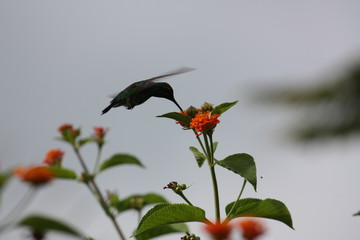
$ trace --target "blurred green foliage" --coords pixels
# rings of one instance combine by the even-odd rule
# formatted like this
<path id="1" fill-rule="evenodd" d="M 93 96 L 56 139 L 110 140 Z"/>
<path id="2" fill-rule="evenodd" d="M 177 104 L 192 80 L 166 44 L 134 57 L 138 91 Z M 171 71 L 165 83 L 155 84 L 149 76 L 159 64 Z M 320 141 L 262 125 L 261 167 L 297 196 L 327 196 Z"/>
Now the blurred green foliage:
<path id="1" fill-rule="evenodd" d="M 359 59 L 356 63 L 352 63 L 350 67 L 341 68 L 341 71 L 333 72 L 330 76 L 324 77 L 321 84 L 318 78 L 313 81 L 317 83 L 312 86 L 283 87 L 280 89 L 272 89 L 264 91 L 261 95 L 261 100 L 265 102 L 278 103 L 283 103 L 295 108 L 303 110 L 305 114 L 304 119 L 301 119 L 301 124 L 299 128 L 294 131 L 294 136 L 299 140 L 316 140 L 328 138 L 338 138 L 351 135 L 360 131 L 360 63 Z"/>

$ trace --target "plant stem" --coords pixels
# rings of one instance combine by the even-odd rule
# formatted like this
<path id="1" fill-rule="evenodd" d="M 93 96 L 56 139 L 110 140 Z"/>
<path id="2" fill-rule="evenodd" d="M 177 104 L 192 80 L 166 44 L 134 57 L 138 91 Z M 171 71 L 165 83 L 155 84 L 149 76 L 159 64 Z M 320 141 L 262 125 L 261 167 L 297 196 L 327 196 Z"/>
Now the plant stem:
<path id="1" fill-rule="evenodd" d="M 238 203 L 245 188 L 245 186 L 247 182 L 247 181 L 245 178 L 240 192 L 237 198 L 232 207 L 227 215 L 226 220 L 231 220 L 229 219 L 231 215 L 231 214 L 234 210 L 235 208 L 236 210 L 236 206 Z"/>
<path id="2" fill-rule="evenodd" d="M 95 174 L 98 170 L 99 162 L 100 162 L 100 158 L 102 150 L 102 148 L 103 147 L 99 146 L 98 149 L 96 160 L 94 167 L 93 173 Z"/>
<path id="3" fill-rule="evenodd" d="M 217 181 L 216 177 L 215 170 L 214 166 L 210 166 L 211 175 L 213 183 L 214 196 L 215 206 L 216 221 L 219 223 L 220 221 L 220 210 L 219 195 Z"/>
<path id="4" fill-rule="evenodd" d="M 191 206 L 193 206 L 193 204 L 187 199 L 185 195 L 181 192 L 182 193 L 178 193 L 178 195 L 182 197 L 185 202 L 186 202 Z"/>
<path id="5" fill-rule="evenodd" d="M 193 129 L 194 134 L 196 135 L 196 139 L 197 139 L 204 153 L 206 153 L 206 151 L 202 142 L 201 143 L 201 139 L 197 136 L 197 132 Z"/>
<path id="6" fill-rule="evenodd" d="M 3 232 L 8 229 L 13 225 L 14 225 L 19 216 L 25 209 L 29 204 L 35 195 L 36 189 L 36 188 L 32 186 L 32 187 L 28 189 L 24 196 L 10 212 L 3 218 L 3 219 L 8 222 L 4 224 L 0 227 L 0 233 Z"/>
<path id="7" fill-rule="evenodd" d="M 126 239 L 120 228 L 120 227 L 116 220 L 114 215 L 113 215 L 109 209 L 104 197 L 103 196 L 100 190 L 95 181 L 91 176 L 88 181 L 84 182 L 88 185 L 90 185 L 89 188 L 94 190 L 98 199 L 99 202 L 108 217 L 109 217 L 113 224 L 118 234 L 122 240 L 126 240 Z M 74 146 L 73 147 L 75 153 L 78 158 L 83 169 L 86 175 L 89 177 L 90 173 L 79 151 L 79 149 Z"/>
<path id="8" fill-rule="evenodd" d="M 215 170 L 213 146 L 211 132 L 208 136 L 208 134 L 204 134 L 204 139 L 207 152 L 207 156 L 208 162 L 210 169 L 212 179 L 214 195 L 215 212 L 216 220 L 219 224 L 220 220 L 220 211 L 219 194 L 218 187 Z M 210 141 L 210 146 L 209 143 L 209 142 L 207 138 L 209 137 Z"/>

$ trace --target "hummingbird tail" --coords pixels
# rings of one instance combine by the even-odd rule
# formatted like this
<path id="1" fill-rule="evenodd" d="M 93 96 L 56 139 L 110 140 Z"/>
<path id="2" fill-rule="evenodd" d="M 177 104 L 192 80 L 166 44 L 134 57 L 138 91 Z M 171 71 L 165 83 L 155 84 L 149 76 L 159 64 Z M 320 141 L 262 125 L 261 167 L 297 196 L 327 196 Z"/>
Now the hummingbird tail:
<path id="1" fill-rule="evenodd" d="M 102 110 L 102 114 L 100 115 L 102 115 L 108 112 L 113 106 L 111 103 L 109 106 Z"/>

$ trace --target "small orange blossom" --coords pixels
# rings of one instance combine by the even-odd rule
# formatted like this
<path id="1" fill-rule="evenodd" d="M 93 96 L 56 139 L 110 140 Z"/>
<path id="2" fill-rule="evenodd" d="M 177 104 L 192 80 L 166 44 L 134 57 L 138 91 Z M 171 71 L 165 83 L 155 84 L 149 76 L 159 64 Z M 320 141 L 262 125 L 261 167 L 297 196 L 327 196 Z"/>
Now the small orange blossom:
<path id="1" fill-rule="evenodd" d="M 207 112 L 199 112 L 195 115 L 194 119 L 193 117 L 190 124 L 190 128 L 194 128 L 197 132 L 205 133 L 210 131 L 213 130 L 220 121 L 217 118 L 221 116 L 218 114 L 214 114 L 210 115 L 210 111 L 205 111 Z"/>
<path id="2" fill-rule="evenodd" d="M 246 219 L 239 222 L 239 226 L 242 230 L 243 236 L 246 240 L 253 240 L 260 236 L 264 234 L 266 230 L 263 224 L 259 221 L 251 219 Z"/>
<path id="3" fill-rule="evenodd" d="M 50 165 L 60 165 L 61 163 L 62 158 L 64 154 L 64 152 L 59 149 L 52 149 L 46 153 L 45 160 L 44 158 L 43 163 Z"/>
<path id="4" fill-rule="evenodd" d="M 27 182 L 37 186 L 40 185 L 47 183 L 53 180 L 54 176 L 52 172 L 48 167 L 44 166 L 38 166 L 34 167 L 19 167 L 14 170 L 14 175 L 15 175 L 20 179 L 25 182 Z"/>
<path id="5" fill-rule="evenodd" d="M 227 222 L 223 222 L 219 223 L 206 222 L 204 229 L 209 235 L 211 235 L 214 240 L 224 240 L 228 238 L 232 230 L 232 226 Z"/>

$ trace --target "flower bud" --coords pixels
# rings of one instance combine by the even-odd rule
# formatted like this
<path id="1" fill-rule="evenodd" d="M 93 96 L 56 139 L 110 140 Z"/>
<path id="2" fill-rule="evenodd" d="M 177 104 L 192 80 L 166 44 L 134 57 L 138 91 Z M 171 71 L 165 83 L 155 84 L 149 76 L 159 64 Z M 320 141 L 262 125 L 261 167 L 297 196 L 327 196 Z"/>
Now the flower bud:
<path id="1" fill-rule="evenodd" d="M 209 103 L 205 102 L 201 107 L 201 111 L 203 112 L 212 111 L 213 109 L 213 105 Z"/>
<path id="2" fill-rule="evenodd" d="M 189 117 L 194 118 L 197 113 L 198 113 L 198 109 L 192 106 L 190 106 L 186 111 L 186 115 L 191 116 Z"/>

